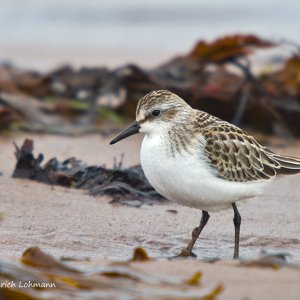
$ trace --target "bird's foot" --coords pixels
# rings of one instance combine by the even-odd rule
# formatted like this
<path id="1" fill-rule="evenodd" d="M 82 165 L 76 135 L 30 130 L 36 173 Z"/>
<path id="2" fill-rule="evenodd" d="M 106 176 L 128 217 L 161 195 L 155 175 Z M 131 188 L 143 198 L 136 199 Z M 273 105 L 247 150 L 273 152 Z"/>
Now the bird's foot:
<path id="1" fill-rule="evenodd" d="M 197 255 L 190 250 L 186 248 L 184 248 L 181 250 L 181 254 L 180 252 L 179 256 L 186 257 L 197 257 Z"/>
<path id="2" fill-rule="evenodd" d="M 186 248 L 183 248 L 179 254 L 172 257 L 172 259 L 181 258 L 194 257 L 194 258 L 198 256 L 190 250 Z"/>
<path id="3" fill-rule="evenodd" d="M 234 253 L 233 258 L 234 260 L 238 260 L 239 258 L 239 254 L 238 253 Z"/>

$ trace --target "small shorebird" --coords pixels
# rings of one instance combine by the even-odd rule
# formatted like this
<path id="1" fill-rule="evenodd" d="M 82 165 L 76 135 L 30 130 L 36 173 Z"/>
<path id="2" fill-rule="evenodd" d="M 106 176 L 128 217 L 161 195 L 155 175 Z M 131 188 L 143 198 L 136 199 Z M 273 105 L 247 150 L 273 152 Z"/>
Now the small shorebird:
<path id="1" fill-rule="evenodd" d="M 281 175 L 291 175 L 300 173 L 300 159 L 276 154 L 260 144 L 251 136 L 239 128 L 207 113 L 194 109 L 178 96 L 166 90 L 158 90 L 148 94 L 139 100 L 136 112 L 136 121 L 109 143 L 113 144 L 131 135 L 141 132 L 145 134 L 141 149 L 141 165 L 148 180 L 157 191 L 168 199 L 184 205 L 202 210 L 200 225 L 193 230 L 191 242 L 181 251 L 180 256 L 195 256 L 192 249 L 198 237 L 208 221 L 210 211 L 216 211 L 232 207 L 234 212 L 235 239 L 234 258 L 239 258 L 239 242 L 241 218 L 236 205 L 237 201 L 258 196 L 270 182 Z"/>

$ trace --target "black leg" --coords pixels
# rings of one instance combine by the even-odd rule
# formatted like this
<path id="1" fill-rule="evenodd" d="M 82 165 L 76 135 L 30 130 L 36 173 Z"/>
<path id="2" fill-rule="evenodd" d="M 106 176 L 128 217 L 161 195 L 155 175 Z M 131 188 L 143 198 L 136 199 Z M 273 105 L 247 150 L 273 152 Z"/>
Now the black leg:
<path id="1" fill-rule="evenodd" d="M 239 243 L 240 233 L 241 217 L 238 211 L 237 207 L 235 203 L 232 203 L 232 205 L 234 212 L 234 216 L 233 220 L 235 228 L 235 245 L 233 258 L 235 259 L 239 258 Z"/>
<path id="2" fill-rule="evenodd" d="M 192 256 L 196 257 L 196 256 L 192 251 L 194 245 L 196 241 L 201 233 L 203 229 L 207 223 L 210 217 L 209 213 L 206 211 L 202 211 L 202 216 L 199 227 L 194 228 L 193 232 L 192 233 L 192 238 L 188 244 L 186 248 L 183 249 L 179 255 L 180 256 Z"/>

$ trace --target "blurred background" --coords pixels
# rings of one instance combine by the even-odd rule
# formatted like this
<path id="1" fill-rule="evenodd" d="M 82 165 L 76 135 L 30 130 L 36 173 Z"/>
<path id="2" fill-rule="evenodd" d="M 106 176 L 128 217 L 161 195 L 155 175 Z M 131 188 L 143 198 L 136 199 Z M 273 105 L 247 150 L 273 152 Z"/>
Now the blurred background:
<path id="1" fill-rule="evenodd" d="M 291 0 L 254 0 L 250 1 L 220 0 L 207 1 L 201 0 L 167 0 L 137 1 L 121 0 L 117 1 L 101 0 L 84 1 L 80 0 L 0 0 L 0 37 L 1 45 L 0 60 L 9 61 L 21 67 L 43 70 L 48 70 L 64 63 L 70 63 L 76 66 L 88 66 L 103 65 L 113 67 L 129 62 L 133 62 L 145 67 L 154 67 L 175 55 L 185 53 L 200 39 L 212 39 L 230 33 L 253 33 L 268 38 L 279 40 L 285 39 L 300 43 L 300 20 L 299 16 L 300 2 Z"/>
<path id="2" fill-rule="evenodd" d="M 68 134 L 97 131 L 103 120 L 111 120 L 115 124 L 127 118 L 133 118 L 137 101 L 148 92 L 158 89 L 169 89 L 184 98 L 194 107 L 206 111 L 246 129 L 284 136 L 299 135 L 300 129 L 299 119 L 300 115 L 300 34 L 299 1 L 265 0 L 241 1 L 225 0 L 203 1 L 190 0 L 142 1 L 134 2 L 127 0 L 112 1 L 52 0 L 0 0 L 0 39 L 1 43 L 0 60 L 0 130 L 8 127 L 42 132 Z"/>
<path id="3" fill-rule="evenodd" d="M 189 233 L 199 220 L 199 211 L 175 206 L 153 205 L 166 202 L 150 185 L 141 169 L 139 152 L 143 134 L 135 135 L 113 146 L 109 145 L 112 138 L 134 120 L 137 101 L 152 90 L 167 89 L 179 95 L 193 107 L 210 113 L 242 128 L 276 153 L 300 157 L 300 0 L 294 0 L 79 0 L 0 0 L 0 216 L 1 228 L 0 283 L 9 284 L 16 279 L 22 282 L 57 282 L 57 288 L 44 290 L 30 288 L 0 289 L 0 299 L 63 299 L 74 299 L 96 299 L 123 299 L 128 285 L 128 299 L 151 299 L 149 292 L 153 289 L 153 300 L 158 295 L 160 282 L 165 275 L 162 297 L 177 297 L 176 290 L 193 297 L 188 288 L 206 290 L 207 276 L 203 285 L 198 284 L 205 265 L 196 268 L 193 276 L 189 265 L 176 260 L 164 263 L 160 258 L 157 281 L 154 276 L 157 265 L 149 265 L 150 274 L 135 267 L 126 275 L 132 261 L 148 260 L 142 247 L 129 261 L 134 246 L 144 247 L 152 257 L 163 258 L 178 254 L 189 237 Z M 299 285 L 296 279 L 296 268 L 288 270 L 290 260 L 299 263 L 300 193 L 299 177 L 295 176 L 273 186 L 266 194 L 241 210 L 242 218 L 242 259 L 255 258 L 261 249 L 272 250 L 259 254 L 260 260 L 249 262 L 253 275 L 228 261 L 232 254 L 233 241 L 232 210 L 219 214 L 205 230 L 203 242 L 199 243 L 198 258 L 210 261 L 211 287 L 217 282 L 221 283 L 217 289 L 231 292 L 224 299 L 258 299 L 259 293 L 269 299 L 287 298 L 299 294 Z M 17 259 L 27 249 L 15 266 L 1 256 Z M 104 262 L 110 259 L 127 262 L 119 266 Z M 143 209 L 121 209 L 120 204 Z M 134 293 L 136 287 L 144 289 L 140 296 Z M 257 277 L 259 267 L 264 267 L 263 274 Z M 212 299 L 218 295 L 215 290 L 207 299 Z M 43 251 L 61 258 L 57 261 Z M 70 268 L 73 261 L 77 269 L 73 272 Z M 261 278 L 268 278 L 263 286 Z M 168 275 L 160 274 L 160 270 L 166 271 Z M 112 291 L 120 297 L 110 296 Z M 143 278 L 136 277 L 140 271 Z"/>

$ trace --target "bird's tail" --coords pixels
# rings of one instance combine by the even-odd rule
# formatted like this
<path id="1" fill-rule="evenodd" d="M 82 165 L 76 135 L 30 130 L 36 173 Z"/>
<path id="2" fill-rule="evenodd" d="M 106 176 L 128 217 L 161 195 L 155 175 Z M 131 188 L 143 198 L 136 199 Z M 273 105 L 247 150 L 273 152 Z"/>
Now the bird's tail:
<path id="1" fill-rule="evenodd" d="M 282 174 L 291 175 L 300 173 L 300 158 L 298 158 L 280 155 L 274 154 L 271 156 L 280 164 L 281 168 L 277 170 L 278 174 Z"/>

